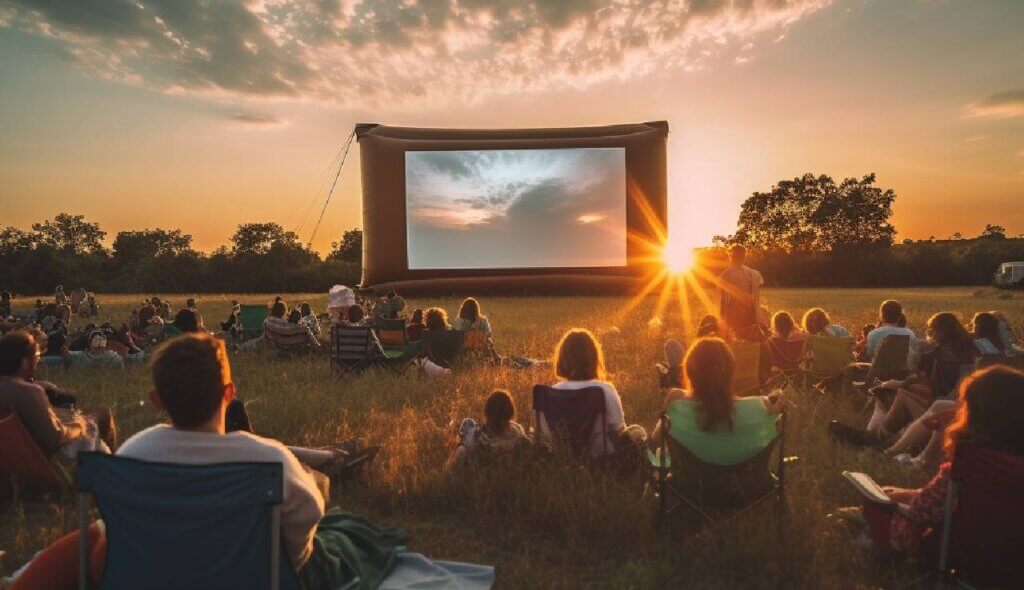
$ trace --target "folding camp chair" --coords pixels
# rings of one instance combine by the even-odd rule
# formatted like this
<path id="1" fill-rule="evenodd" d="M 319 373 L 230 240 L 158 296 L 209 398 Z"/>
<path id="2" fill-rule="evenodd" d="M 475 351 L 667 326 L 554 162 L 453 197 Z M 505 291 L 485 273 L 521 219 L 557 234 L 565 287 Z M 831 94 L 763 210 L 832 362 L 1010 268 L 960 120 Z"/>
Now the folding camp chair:
<path id="1" fill-rule="evenodd" d="M 909 374 L 908 361 L 910 338 L 906 335 L 889 335 L 883 339 L 869 367 L 864 382 L 854 382 L 854 386 L 863 393 L 877 381 L 906 378 Z"/>
<path id="2" fill-rule="evenodd" d="M 375 363 L 376 359 L 372 356 L 373 334 L 372 327 L 366 326 L 356 326 L 334 325 L 331 329 L 331 365 L 340 371 L 342 375 L 353 374 L 358 374 Z"/>
<path id="3" fill-rule="evenodd" d="M 1024 562 L 1020 558 L 1020 549 L 1024 544 L 1024 475 L 1024 457 L 991 449 L 976 443 L 957 443 L 952 462 L 943 523 L 926 534 L 921 544 L 922 552 L 938 569 L 942 583 L 953 581 L 965 585 L 977 584 L 984 587 L 1005 588 L 1019 587 L 1024 576 Z"/>
<path id="4" fill-rule="evenodd" d="M 840 379 L 840 396 L 845 394 L 848 370 L 852 356 L 854 341 L 853 337 L 837 337 L 814 335 L 809 337 L 807 343 L 806 364 L 804 375 L 808 381 L 813 380 L 815 390 L 824 394 L 828 382 L 835 379 Z"/>
<path id="5" fill-rule="evenodd" d="M 425 349 L 428 358 L 434 363 L 442 367 L 451 368 L 460 358 L 463 348 L 463 341 L 465 332 L 453 330 L 424 330 L 421 341 Z"/>
<path id="6" fill-rule="evenodd" d="M 671 436 L 671 420 L 666 412 L 660 419 L 660 430 L 662 434 L 661 457 L 657 464 L 660 511 L 665 514 L 672 512 L 668 505 L 669 495 L 677 499 L 680 505 L 688 508 L 709 524 L 717 525 L 773 498 L 780 528 L 784 509 L 785 462 L 784 435 L 785 414 L 779 416 L 778 434 L 759 452 L 751 458 L 733 465 L 718 465 L 704 462 Z M 771 458 L 777 448 L 778 458 L 774 474 L 770 467 Z"/>
<path id="7" fill-rule="evenodd" d="M 70 479 L 66 471 L 56 463 L 49 460 L 22 424 L 17 414 L 6 410 L 0 410 L 0 472 L 5 480 L 10 477 L 12 486 L 16 489 L 17 484 L 21 483 L 46 489 L 64 490 L 70 487 Z"/>
<path id="8" fill-rule="evenodd" d="M 403 348 L 409 344 L 406 328 L 406 318 L 376 318 L 375 327 L 381 345 L 386 349 L 392 347 Z"/>
<path id="9" fill-rule="evenodd" d="M 762 375 L 762 343 L 748 342 L 736 342 L 729 345 L 736 362 L 733 383 L 733 389 L 737 396 L 749 395 L 759 390 L 763 382 Z"/>
<path id="10" fill-rule="evenodd" d="M 265 342 L 284 352 L 307 351 L 319 349 L 319 342 L 306 325 L 282 321 L 273 319 L 264 323 L 264 338 Z"/>
<path id="11" fill-rule="evenodd" d="M 542 418 L 549 434 L 553 447 L 567 452 L 572 459 L 579 461 L 590 461 L 593 438 L 599 435 L 603 448 L 602 456 L 608 455 L 609 449 L 606 427 L 606 410 L 604 392 L 600 387 L 587 387 L 576 389 L 557 389 L 543 385 L 535 385 L 532 391 L 533 407 L 535 419 L 534 430 L 536 441 L 540 443 Z M 601 426 L 600 432 L 595 433 L 595 426 L 598 422 Z"/>
<path id="12" fill-rule="evenodd" d="M 241 326 L 239 332 L 244 340 L 259 337 L 263 335 L 264 327 L 264 323 L 269 314 L 266 305 L 252 305 L 242 304 L 240 307 L 240 320 Z"/>
<path id="13" fill-rule="evenodd" d="M 791 387 L 798 391 L 803 391 L 797 384 L 796 380 L 803 376 L 803 365 L 805 358 L 805 351 L 807 342 L 807 338 L 791 341 L 773 337 L 766 342 L 770 355 L 774 375 L 770 381 L 779 382 L 785 387 Z"/>
<path id="14" fill-rule="evenodd" d="M 80 537 L 79 574 L 81 590 L 89 590 L 89 493 L 94 496 L 105 525 L 106 561 L 100 588 L 106 590 L 146 588 L 150 590 L 245 588 L 299 590 L 299 581 L 286 556 L 282 561 L 280 509 L 283 498 L 282 464 L 273 462 L 190 465 L 154 463 L 96 453 L 80 453 L 77 474 Z"/>

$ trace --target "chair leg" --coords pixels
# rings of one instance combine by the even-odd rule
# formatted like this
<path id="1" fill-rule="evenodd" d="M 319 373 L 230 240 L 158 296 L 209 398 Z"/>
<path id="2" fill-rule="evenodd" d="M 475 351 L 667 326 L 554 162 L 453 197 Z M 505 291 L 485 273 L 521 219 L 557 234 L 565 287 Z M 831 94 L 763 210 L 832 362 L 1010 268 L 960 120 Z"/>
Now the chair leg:
<path id="1" fill-rule="evenodd" d="M 78 504 L 79 502 L 79 562 L 78 566 L 79 590 L 89 590 L 89 541 L 88 537 L 89 519 L 90 511 L 88 494 L 84 493 L 79 493 Z"/>

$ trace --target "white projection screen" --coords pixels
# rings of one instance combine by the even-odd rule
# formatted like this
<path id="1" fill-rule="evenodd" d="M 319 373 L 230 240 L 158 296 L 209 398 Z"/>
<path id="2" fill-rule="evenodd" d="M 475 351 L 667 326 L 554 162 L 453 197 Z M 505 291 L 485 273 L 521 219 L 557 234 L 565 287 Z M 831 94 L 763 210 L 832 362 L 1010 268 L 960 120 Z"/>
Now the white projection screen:
<path id="1" fill-rule="evenodd" d="M 625 147 L 584 147 L 578 148 L 445 151 L 405 151 L 405 183 L 408 270 L 625 267 L 627 263 L 627 200 Z"/>

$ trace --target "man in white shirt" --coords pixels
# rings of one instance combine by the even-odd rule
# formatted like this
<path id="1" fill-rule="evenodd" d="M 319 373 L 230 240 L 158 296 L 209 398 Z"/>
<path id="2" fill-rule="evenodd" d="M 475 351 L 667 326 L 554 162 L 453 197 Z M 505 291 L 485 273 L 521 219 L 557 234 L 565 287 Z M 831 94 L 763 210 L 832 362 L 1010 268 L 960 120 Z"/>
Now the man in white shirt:
<path id="1" fill-rule="evenodd" d="M 902 306 L 897 300 L 886 300 L 881 305 L 879 310 L 880 318 L 880 325 L 871 331 L 867 336 L 866 349 L 869 358 L 874 359 L 883 340 L 890 335 L 908 335 L 910 340 L 909 356 L 916 348 L 916 334 L 911 330 L 899 324 L 905 321 Z"/>
<path id="2" fill-rule="evenodd" d="M 730 266 L 719 277 L 720 299 L 720 316 L 729 330 L 741 337 L 753 327 L 758 325 L 758 312 L 760 308 L 760 288 L 763 284 L 763 277 L 759 272 L 745 265 L 746 251 L 744 246 L 738 244 L 730 247 Z"/>

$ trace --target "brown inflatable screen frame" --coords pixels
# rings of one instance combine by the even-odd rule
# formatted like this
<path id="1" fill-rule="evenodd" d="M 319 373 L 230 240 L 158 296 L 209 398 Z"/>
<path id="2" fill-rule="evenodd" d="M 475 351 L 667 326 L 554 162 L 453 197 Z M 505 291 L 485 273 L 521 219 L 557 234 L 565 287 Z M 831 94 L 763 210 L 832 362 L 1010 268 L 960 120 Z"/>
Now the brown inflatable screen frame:
<path id="1" fill-rule="evenodd" d="M 355 133 L 360 147 L 363 202 L 363 264 L 361 289 L 379 290 L 393 287 L 408 292 L 466 293 L 563 292 L 631 290 L 652 270 L 652 252 L 643 243 L 656 244 L 665 233 L 667 210 L 666 144 L 668 132 L 666 121 L 596 127 L 491 130 L 473 129 L 439 129 L 394 127 L 375 124 L 357 124 Z M 625 147 L 627 183 L 626 223 L 629 234 L 638 238 L 627 241 L 627 266 L 621 267 L 579 268 L 519 268 L 412 270 L 408 269 L 405 191 L 405 152 L 412 150 L 554 149 L 585 147 Z"/>

